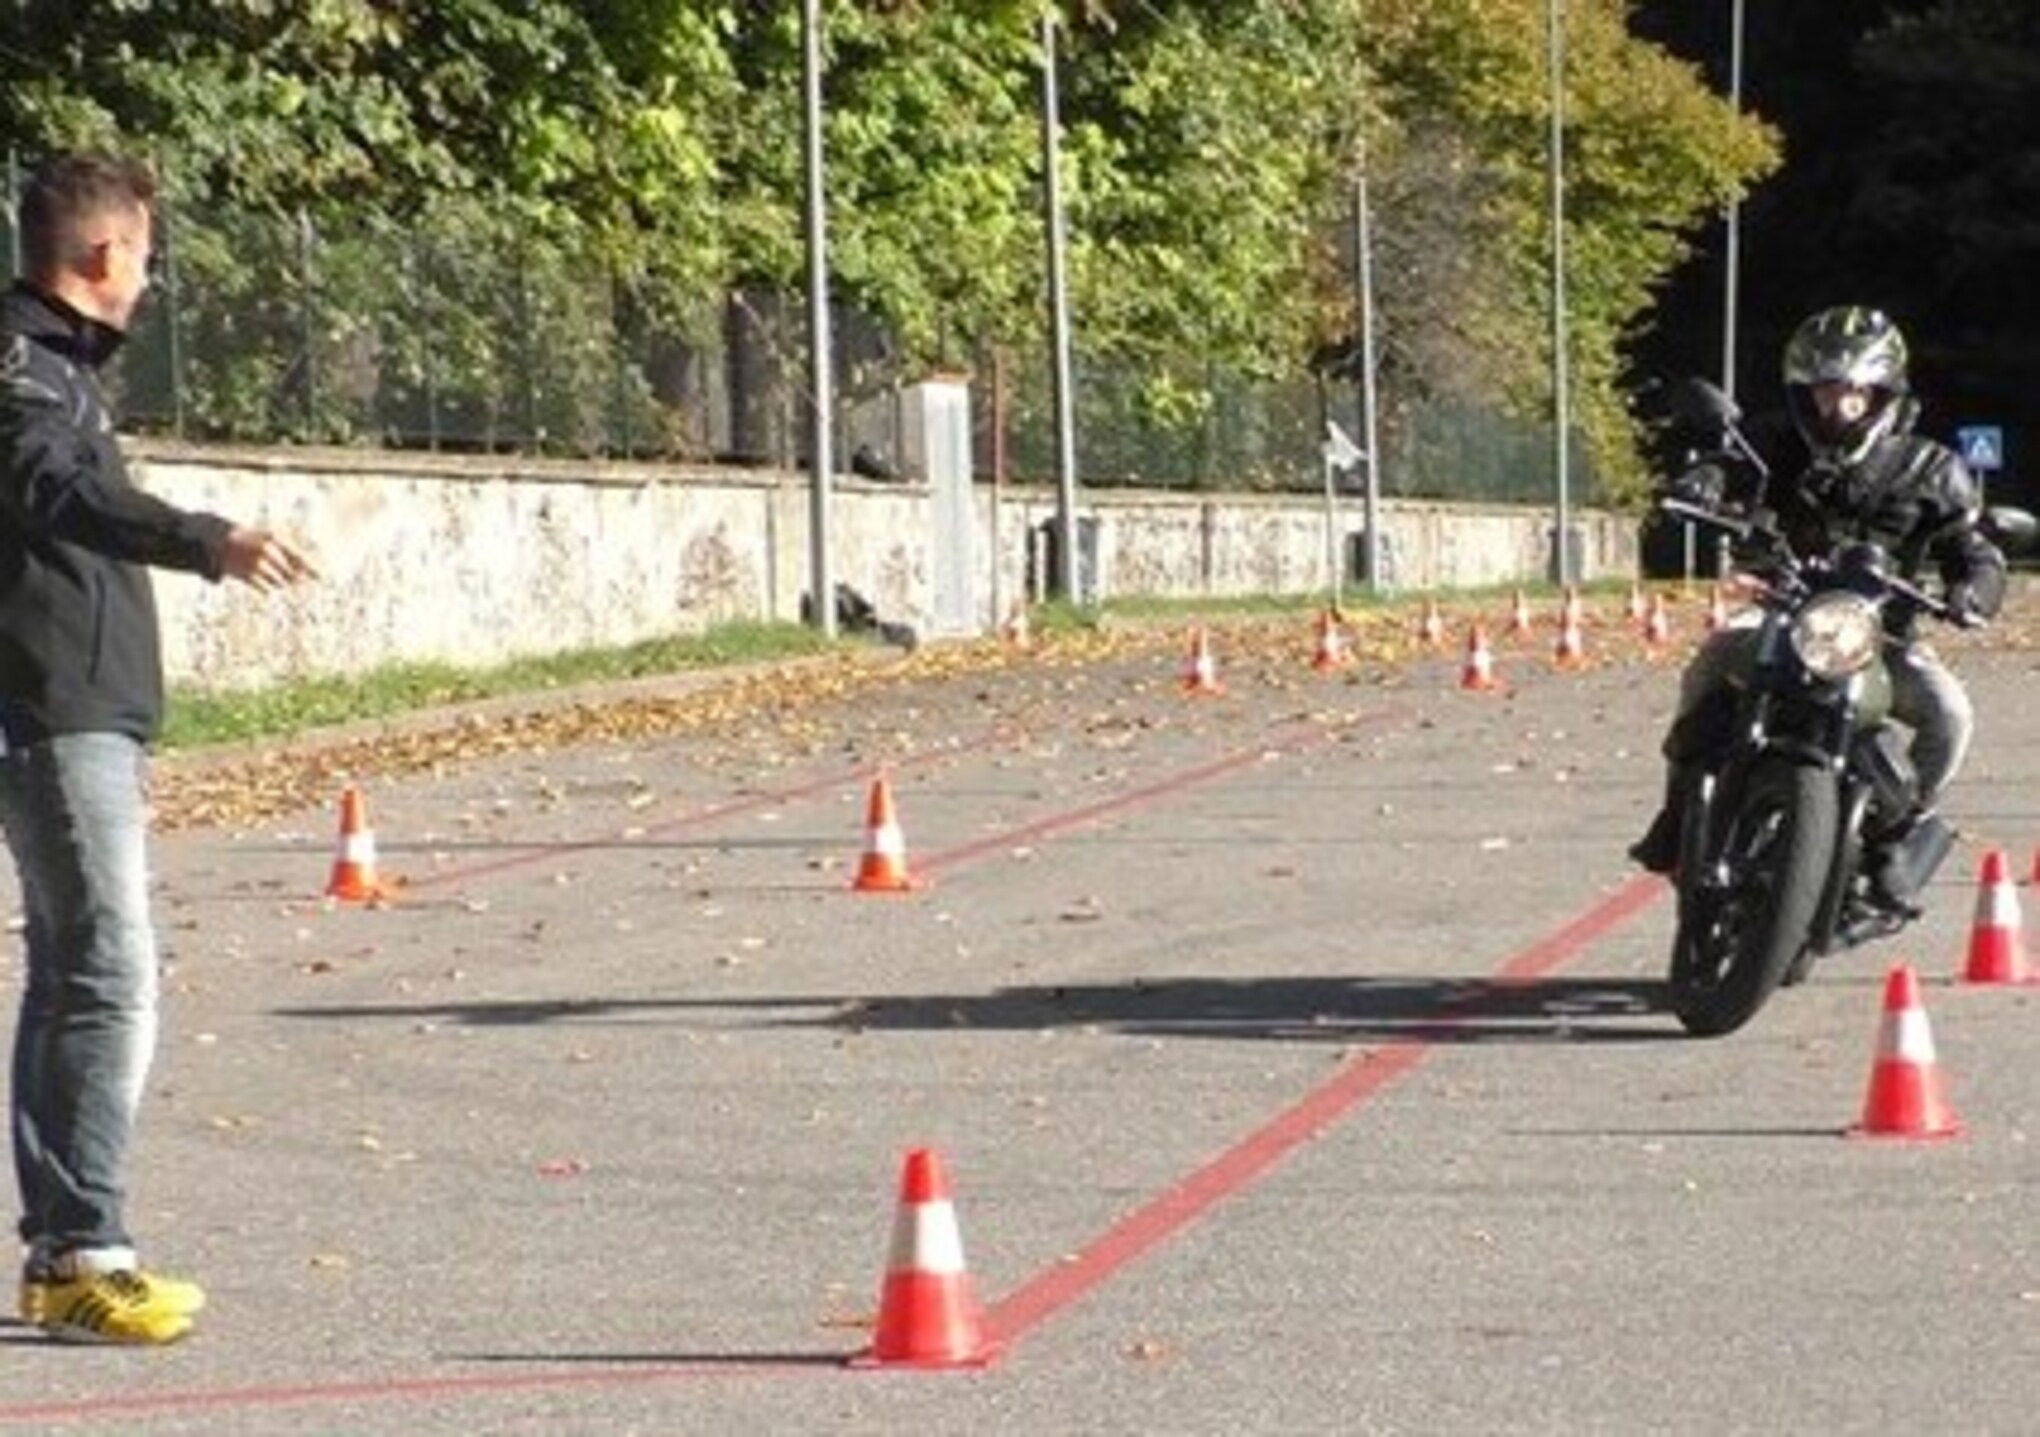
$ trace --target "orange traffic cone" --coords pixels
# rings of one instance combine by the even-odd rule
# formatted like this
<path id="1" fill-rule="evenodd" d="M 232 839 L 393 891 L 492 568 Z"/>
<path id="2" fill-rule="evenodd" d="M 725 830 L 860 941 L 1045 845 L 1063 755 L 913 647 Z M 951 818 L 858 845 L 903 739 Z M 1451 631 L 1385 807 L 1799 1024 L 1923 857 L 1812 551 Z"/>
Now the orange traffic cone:
<path id="1" fill-rule="evenodd" d="M 1662 594 L 1652 593 L 1642 629 L 1642 636 L 1648 648 L 1655 650 L 1661 648 L 1670 641 L 1670 628 Z"/>
<path id="2" fill-rule="evenodd" d="M 1316 625 L 1315 648 L 1311 666 L 1319 672 L 1333 671 L 1347 663 L 1351 655 L 1343 632 L 1330 609 L 1320 612 Z"/>
<path id="3" fill-rule="evenodd" d="M 997 1356 L 997 1345 L 987 1338 L 966 1265 L 953 1203 L 941 1161 L 931 1149 L 916 1149 L 907 1153 L 872 1346 L 853 1360 L 854 1365 L 929 1367 L 983 1366 Z"/>
<path id="4" fill-rule="evenodd" d="M 1917 979 L 1911 967 L 1902 963 L 1889 970 L 1879 1037 L 1862 1119 L 1850 1133 L 1860 1136 L 1917 1139 L 1945 1138 L 1958 1134 L 1963 1126 L 1946 1102 L 1927 1016 L 1921 1002 Z"/>
<path id="5" fill-rule="evenodd" d="M 2002 850 L 1992 849 L 1984 855 L 1964 977 L 1968 983 L 2021 984 L 2040 981 L 2030 970 L 2024 945 L 2019 900 L 2009 877 L 2007 858 Z"/>
<path id="6" fill-rule="evenodd" d="M 1460 688 L 1467 690 L 1491 690 L 1499 687 L 1494 672 L 1492 654 L 1482 627 L 1476 622 L 1469 629 L 1466 650 L 1460 678 Z"/>
<path id="7" fill-rule="evenodd" d="M 1728 612 L 1725 591 L 1721 583 L 1717 582 L 1711 585 L 1709 603 L 1706 618 L 1706 628 L 1710 633 L 1719 631 L 1728 625 Z"/>
<path id="8" fill-rule="evenodd" d="M 886 779 L 881 776 L 873 782 L 868 798 L 865 846 L 852 889 L 864 892 L 905 892 L 921 886 L 922 881 L 909 872 L 903 835 L 897 820 L 890 788 Z"/>
<path id="9" fill-rule="evenodd" d="M 376 848 L 374 835 L 365 818 L 364 805 L 357 787 L 348 784 L 341 797 L 338 849 L 325 892 L 328 897 L 347 902 L 381 902 L 391 897 L 391 887 L 378 878 L 376 871 Z"/>
<path id="10" fill-rule="evenodd" d="M 1554 656 L 1556 664 L 1562 668 L 1577 668 L 1583 664 L 1585 657 L 1582 621 L 1582 607 L 1576 591 L 1568 586 L 1562 607 L 1559 630 Z"/>
<path id="11" fill-rule="evenodd" d="M 1008 646 L 1023 650 L 1031 649 L 1032 643 L 1031 626 L 1025 597 L 1016 597 L 1011 605 L 1007 619 L 1001 630 L 1001 638 Z"/>
<path id="12" fill-rule="evenodd" d="M 1435 600 L 1426 599 L 1419 627 L 1419 639 L 1426 647 L 1436 648 L 1443 644 L 1445 633 L 1443 620 Z M 2036 869 L 2040 869 L 2040 854 L 2036 854 Z"/>
<path id="13" fill-rule="evenodd" d="M 1526 637 L 1531 634 L 1533 627 L 1530 611 L 1521 588 L 1514 591 L 1508 632 L 1513 637 Z"/>
<path id="14" fill-rule="evenodd" d="M 1217 675 L 1217 669 L 1206 631 L 1201 625 L 1193 629 L 1191 646 L 1182 681 L 1184 691 L 1192 695 L 1215 696 L 1224 693 L 1224 688 Z"/>

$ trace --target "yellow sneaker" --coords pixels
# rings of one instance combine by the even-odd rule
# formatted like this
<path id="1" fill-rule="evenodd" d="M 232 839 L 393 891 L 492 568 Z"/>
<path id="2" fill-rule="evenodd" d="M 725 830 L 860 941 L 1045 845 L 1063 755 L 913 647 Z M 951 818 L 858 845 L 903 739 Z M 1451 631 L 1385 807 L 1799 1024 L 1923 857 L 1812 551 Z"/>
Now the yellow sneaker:
<path id="1" fill-rule="evenodd" d="M 24 1272 L 19 1288 L 18 1309 L 22 1322 L 30 1326 L 40 1326 L 47 1306 L 47 1297 L 50 1280 L 46 1274 Z"/>
<path id="2" fill-rule="evenodd" d="M 68 1279 L 58 1276 L 42 1285 L 42 1309 L 38 1326 L 60 1340 L 90 1343 L 157 1345 L 173 1342 L 190 1332 L 193 1314 L 204 1306 L 204 1293 L 196 1284 L 131 1270 L 99 1273 L 81 1272 Z M 24 1290 L 23 1304 L 26 1308 L 29 1296 Z"/>

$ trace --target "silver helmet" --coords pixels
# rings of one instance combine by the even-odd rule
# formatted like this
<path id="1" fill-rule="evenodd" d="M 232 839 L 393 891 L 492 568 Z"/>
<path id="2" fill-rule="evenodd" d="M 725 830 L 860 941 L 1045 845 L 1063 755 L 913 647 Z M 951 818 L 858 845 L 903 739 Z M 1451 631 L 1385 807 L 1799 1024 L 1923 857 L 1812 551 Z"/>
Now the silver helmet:
<path id="1" fill-rule="evenodd" d="M 1804 321 L 1793 334 L 1784 352 L 1783 374 L 1791 417 L 1816 458 L 1855 462 L 1879 439 L 1901 427 L 1906 411 L 1908 348 L 1898 327 L 1882 311 L 1858 305 L 1823 310 Z"/>

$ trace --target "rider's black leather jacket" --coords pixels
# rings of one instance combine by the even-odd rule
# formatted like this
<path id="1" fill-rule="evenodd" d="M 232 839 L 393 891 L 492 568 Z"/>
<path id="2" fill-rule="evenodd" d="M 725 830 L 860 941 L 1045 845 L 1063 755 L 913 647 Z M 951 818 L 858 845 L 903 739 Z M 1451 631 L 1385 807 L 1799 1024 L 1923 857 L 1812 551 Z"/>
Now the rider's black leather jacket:
<path id="1" fill-rule="evenodd" d="M 1932 440 L 1906 432 L 1878 440 L 1862 460 L 1849 466 L 1811 465 L 1774 496 L 1781 528 L 1797 553 L 1826 553 L 1841 541 L 1871 541 L 1888 553 L 1901 576 L 1915 580 L 1930 567 L 1939 577 L 1950 605 L 1987 619 L 2000 610 L 2006 591 L 2006 561 L 1998 549 L 1975 525 L 1981 511 L 1981 488 L 1956 452 Z M 1908 635 L 1913 616 L 1894 605 L 1886 614 L 1898 637 Z"/>
<path id="2" fill-rule="evenodd" d="M 1908 424 L 1876 441 L 1860 460 L 1847 464 L 1817 457 L 1791 477 L 1773 477 L 1764 499 L 1794 551 L 1803 556 L 1829 554 L 1838 544 L 1853 541 L 1873 542 L 1886 552 L 1900 576 L 1916 581 L 1929 569 L 1938 577 L 1950 605 L 1988 619 L 1999 612 L 2007 590 L 2007 567 L 2001 551 L 1977 527 L 1982 498 L 1980 485 L 1958 454 L 1943 444 L 1913 433 Z M 1906 605 L 1890 605 L 1885 612 L 1886 627 L 1895 639 L 1910 640 L 1917 617 Z M 1726 475 L 1729 500 L 1749 503 L 1756 482 L 1753 474 Z M 1782 476 L 1791 472 L 1781 464 L 1773 472 Z"/>

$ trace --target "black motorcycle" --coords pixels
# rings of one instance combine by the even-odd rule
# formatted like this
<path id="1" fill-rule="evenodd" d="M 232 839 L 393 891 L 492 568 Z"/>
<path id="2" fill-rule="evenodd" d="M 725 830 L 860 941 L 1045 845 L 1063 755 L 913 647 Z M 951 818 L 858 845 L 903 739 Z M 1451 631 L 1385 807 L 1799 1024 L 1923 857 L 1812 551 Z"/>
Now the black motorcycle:
<path id="1" fill-rule="evenodd" d="M 1973 621 L 1889 570 L 1888 556 L 1873 545 L 1852 542 L 1827 555 L 1797 556 L 1760 511 L 1744 518 L 1676 497 L 1660 501 L 1663 513 L 1725 534 L 1760 585 L 1748 673 L 1730 691 L 1734 713 L 1709 726 L 1723 735 L 1684 811 L 1678 874 L 1678 922 L 1670 963 L 1671 1003 L 1682 1026 L 1697 1036 L 1725 1035 L 1746 1023 L 1779 987 L 1803 979 L 1815 959 L 1897 931 L 1918 913 L 1883 896 L 1865 863 L 1913 812 L 1918 787 L 1903 736 L 1892 725 L 1885 611 L 1895 604 L 1956 624 Z M 1707 386 L 1696 385 L 1700 402 L 1725 433 L 1725 456 L 1762 467 L 1738 431 L 1733 403 Z M 1984 516 L 1985 530 L 2008 547 L 2030 539 L 2035 521 L 2018 510 L 1993 509 Z M 1938 850 L 1918 859 L 1926 873 L 1938 864 L 1952 835 L 1942 828 Z"/>

